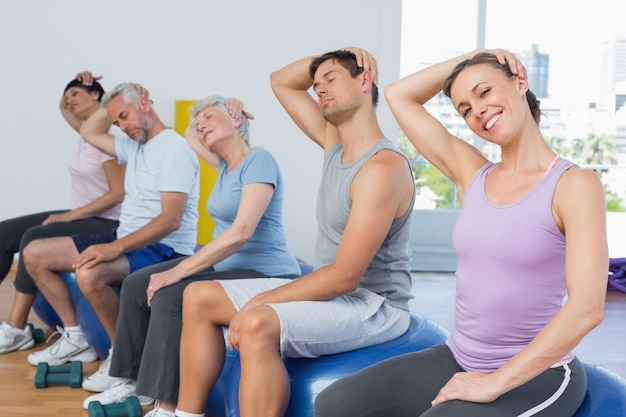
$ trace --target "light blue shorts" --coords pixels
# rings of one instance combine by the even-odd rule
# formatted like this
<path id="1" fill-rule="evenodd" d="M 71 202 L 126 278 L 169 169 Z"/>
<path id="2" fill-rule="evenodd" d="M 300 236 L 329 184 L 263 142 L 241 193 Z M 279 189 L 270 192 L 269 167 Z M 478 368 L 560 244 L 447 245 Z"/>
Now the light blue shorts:
<path id="1" fill-rule="evenodd" d="M 409 328 L 410 312 L 390 305 L 385 298 L 364 288 L 359 289 L 346 295 L 327 301 L 304 301 L 269 304 L 276 312 L 279 318 L 281 327 L 280 349 L 282 357 L 304 357 L 311 358 L 348 351 L 382 343 L 399 337 Z M 274 278 L 257 278 L 228 281 L 217 281 L 224 289 L 238 312 L 255 295 L 289 283 L 293 280 Z"/>

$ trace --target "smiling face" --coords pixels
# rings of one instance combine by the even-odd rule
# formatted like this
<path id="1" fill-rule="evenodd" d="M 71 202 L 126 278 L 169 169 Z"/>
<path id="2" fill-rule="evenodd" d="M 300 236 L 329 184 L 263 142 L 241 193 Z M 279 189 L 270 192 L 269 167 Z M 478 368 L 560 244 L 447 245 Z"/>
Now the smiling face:
<path id="1" fill-rule="evenodd" d="M 318 101 L 324 117 L 327 121 L 336 126 L 350 119 L 362 103 L 363 97 L 360 90 L 360 75 L 353 79 L 348 70 L 334 60 L 328 60 L 320 64 L 314 76 L 313 90 L 318 97 Z"/>
<path id="2" fill-rule="evenodd" d="M 63 99 L 68 109 L 77 117 L 82 120 L 86 120 L 93 112 L 99 108 L 99 103 L 98 99 L 99 95 L 97 92 L 88 92 L 86 89 L 74 86 L 68 89 L 63 95 Z"/>
<path id="3" fill-rule="evenodd" d="M 240 122 L 232 117 L 220 106 L 210 106 L 197 113 L 195 117 L 195 126 L 198 139 L 206 149 L 215 153 L 219 153 L 217 150 L 219 146 L 229 139 L 235 137 Z"/>
<path id="4" fill-rule="evenodd" d="M 486 64 L 479 64 L 467 67 L 460 72 L 450 89 L 450 97 L 454 106 L 472 131 L 481 138 L 501 145 L 515 135 L 519 130 L 529 114 L 528 105 L 524 98 L 527 84 L 516 78 L 511 79 L 506 77 L 501 71 Z"/>
<path id="5" fill-rule="evenodd" d="M 131 104 L 125 102 L 122 93 L 111 99 L 107 106 L 107 113 L 112 123 L 118 126 L 125 134 L 141 143 L 145 143 L 150 135 L 152 124 L 152 120 L 150 116 L 142 107 L 150 104 L 142 103 L 141 100 L 147 100 L 142 98 L 138 105 Z"/>

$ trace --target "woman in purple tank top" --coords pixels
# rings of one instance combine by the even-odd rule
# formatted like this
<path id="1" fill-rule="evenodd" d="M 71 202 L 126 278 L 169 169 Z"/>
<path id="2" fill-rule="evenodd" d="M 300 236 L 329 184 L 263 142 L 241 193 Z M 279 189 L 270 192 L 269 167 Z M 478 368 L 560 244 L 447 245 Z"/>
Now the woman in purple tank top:
<path id="1" fill-rule="evenodd" d="M 447 343 L 384 361 L 334 383 L 317 396 L 315 417 L 346 416 L 574 416 L 586 393 L 585 369 L 572 352 L 581 339 L 602 321 L 607 281 L 608 257 L 604 192 L 599 176 L 557 156 L 546 143 L 539 128 L 539 102 L 529 88 L 524 66 L 510 52 L 479 50 L 436 64 L 399 80 L 385 88 L 385 96 L 397 121 L 417 150 L 456 185 L 463 207 L 452 236 L 458 263 L 454 326 Z M 443 89 L 472 132 L 501 149 L 501 162 L 491 163 L 470 143 L 451 134 L 423 105 Z"/>

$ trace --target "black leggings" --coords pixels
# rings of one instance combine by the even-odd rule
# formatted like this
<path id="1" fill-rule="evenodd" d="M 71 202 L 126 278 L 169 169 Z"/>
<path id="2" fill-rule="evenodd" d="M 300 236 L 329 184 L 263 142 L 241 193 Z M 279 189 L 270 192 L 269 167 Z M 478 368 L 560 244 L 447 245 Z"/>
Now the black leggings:
<path id="1" fill-rule="evenodd" d="M 525 384 L 512 390 L 490 403 L 483 404 L 456 400 L 442 403 L 432 408 L 431 402 L 454 374 L 463 371 L 446 345 L 439 345 L 428 349 L 391 358 L 346 377 L 332 384 L 317 396 L 315 406 L 315 417 L 418 417 L 466 417 L 470 416 L 493 417 L 516 416 L 566 417 L 574 415 L 584 399 L 587 383 L 585 371 L 580 361 L 575 359 L 567 365 L 547 370 Z"/>
<path id="2" fill-rule="evenodd" d="M 176 284 L 160 289 L 153 298 L 151 308 L 147 304 L 146 290 L 152 274 L 170 269 L 187 257 L 183 257 L 149 266 L 132 273 L 124 280 L 121 291 L 120 312 L 117 321 L 112 361 L 109 374 L 113 376 L 137 379 L 137 393 L 161 400 L 176 402 L 178 397 L 178 390 L 180 377 L 179 368 L 179 352 L 182 327 L 182 312 L 183 292 L 186 286 L 195 281 L 220 280 L 266 277 L 264 274 L 250 270 L 216 272 L 211 268 L 187 278 Z"/>
<path id="3" fill-rule="evenodd" d="M 0 282 L 6 277 L 11 268 L 16 252 L 20 254 L 17 267 L 14 285 L 17 291 L 34 296 L 38 291 L 34 282 L 26 270 L 22 253 L 27 244 L 36 239 L 53 237 L 70 236 L 77 233 L 83 233 L 104 234 L 116 229 L 119 223 L 117 221 L 94 217 L 68 222 L 62 222 L 43 225 L 43 221 L 50 215 L 66 212 L 69 210 L 54 210 L 10 219 L 0 222 Z"/>

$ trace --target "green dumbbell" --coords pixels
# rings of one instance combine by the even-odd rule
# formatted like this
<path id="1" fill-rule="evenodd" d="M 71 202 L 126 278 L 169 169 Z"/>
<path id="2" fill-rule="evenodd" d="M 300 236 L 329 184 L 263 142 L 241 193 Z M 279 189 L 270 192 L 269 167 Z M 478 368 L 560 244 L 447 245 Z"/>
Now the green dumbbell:
<path id="1" fill-rule="evenodd" d="M 103 405 L 98 401 L 91 401 L 88 405 L 88 417 L 141 417 L 142 413 L 142 408 L 138 398 L 135 396 L 126 397 L 125 402 Z"/>
<path id="2" fill-rule="evenodd" d="M 80 388 L 82 385 L 82 361 L 74 361 L 69 365 L 51 366 L 46 362 L 42 362 L 38 363 L 34 381 L 36 388 L 46 388 L 51 385 L 68 385 L 72 388 Z"/>
<path id="3" fill-rule="evenodd" d="M 44 340 L 44 331 L 40 328 L 35 328 L 33 324 L 32 323 L 28 323 L 28 327 L 29 327 L 35 343 L 42 343 Z"/>

